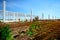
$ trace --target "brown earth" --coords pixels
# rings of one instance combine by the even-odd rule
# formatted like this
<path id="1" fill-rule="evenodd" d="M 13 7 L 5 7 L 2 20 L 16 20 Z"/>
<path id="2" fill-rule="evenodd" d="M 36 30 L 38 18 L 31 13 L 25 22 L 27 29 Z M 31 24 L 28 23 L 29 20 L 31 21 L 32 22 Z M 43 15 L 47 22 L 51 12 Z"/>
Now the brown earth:
<path id="1" fill-rule="evenodd" d="M 53 20 L 49 21 L 51 20 L 44 21 L 46 20 L 42 21 L 39 22 L 44 26 L 40 28 L 42 29 L 37 33 L 39 34 L 33 36 L 35 37 L 31 40 L 52 40 L 60 38 L 60 21 L 58 20 L 51 21 Z M 6 25 L 7 24 L 8 24 L 13 31 L 14 32 L 16 33 L 13 33 L 19 35 L 19 32 L 23 30 L 23 31 L 26 30 L 24 31 L 28 30 L 31 24 L 32 23 L 34 22 L 23 22 L 25 23 L 19 22 L 15 22 L 13 23 L 0 23 L 0 25 L 1 27 Z M 24 37 L 19 36 L 17 37 L 18 39 L 17 40 L 28 40 L 28 39 L 27 35 L 23 36 Z M 25 38 L 26 38 L 27 39 L 25 39 Z"/>

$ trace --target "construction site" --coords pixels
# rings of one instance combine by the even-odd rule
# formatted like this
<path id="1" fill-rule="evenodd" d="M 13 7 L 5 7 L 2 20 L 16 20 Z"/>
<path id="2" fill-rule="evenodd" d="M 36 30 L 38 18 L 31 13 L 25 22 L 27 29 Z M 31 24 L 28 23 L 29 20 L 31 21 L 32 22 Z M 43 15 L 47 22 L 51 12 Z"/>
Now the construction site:
<path id="1" fill-rule="evenodd" d="M 39 16 L 36 15 L 33 15 L 33 11 L 31 9 L 30 14 L 24 14 L 19 12 L 11 12 L 11 11 L 6 10 L 6 1 L 3 1 L 2 5 L 3 4 L 3 10 L 0 10 L 0 34 L 1 35 L 0 38 L 1 40 L 59 40 L 60 39 L 60 19 L 57 19 L 56 16 L 54 16 L 52 18 L 50 18 L 52 16 L 48 15 L 48 19 L 44 19 L 44 13 L 41 14 L 42 15 L 42 18 L 39 18 Z M 20 17 L 24 17 L 23 21 L 20 19 Z M 7 30 L 11 30 L 12 31 L 10 35 L 10 31 Z M 27 17 L 29 17 L 29 19 Z M 8 27 L 10 28 L 8 29 Z M 9 35 L 8 37 L 7 35 Z M 9 34 L 8 33 L 9 33 Z"/>

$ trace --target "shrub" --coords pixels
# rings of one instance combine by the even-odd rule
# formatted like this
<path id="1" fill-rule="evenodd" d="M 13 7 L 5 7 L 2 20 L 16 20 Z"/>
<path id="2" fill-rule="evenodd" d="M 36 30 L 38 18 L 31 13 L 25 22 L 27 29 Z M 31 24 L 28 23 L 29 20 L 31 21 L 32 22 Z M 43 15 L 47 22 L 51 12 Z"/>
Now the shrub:
<path id="1" fill-rule="evenodd" d="M 13 40 L 12 32 L 9 27 L 10 26 L 3 26 L 5 27 L 0 27 L 0 40 Z"/>
<path id="2" fill-rule="evenodd" d="M 39 23 L 37 22 L 33 23 L 30 25 L 29 31 L 28 29 L 27 33 L 30 37 L 31 36 L 35 35 L 36 34 L 40 31 L 40 27 L 41 27 Z"/>
<path id="3" fill-rule="evenodd" d="M 33 32 L 30 30 L 28 30 L 27 33 L 30 37 L 31 36 L 33 35 Z"/>

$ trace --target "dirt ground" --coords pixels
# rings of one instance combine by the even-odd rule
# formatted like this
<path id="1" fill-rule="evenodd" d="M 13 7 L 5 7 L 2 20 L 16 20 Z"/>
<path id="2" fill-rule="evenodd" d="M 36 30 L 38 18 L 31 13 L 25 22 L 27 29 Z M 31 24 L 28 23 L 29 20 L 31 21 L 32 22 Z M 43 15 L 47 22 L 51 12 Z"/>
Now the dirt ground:
<path id="1" fill-rule="evenodd" d="M 59 20 L 50 21 L 50 20 L 49 21 L 40 21 L 40 22 L 43 25 L 43 27 L 41 27 L 41 31 L 38 32 L 38 34 L 35 36 L 33 40 L 49 40 L 49 37 L 51 40 L 53 40 L 53 39 L 58 39 L 60 37 L 60 21 Z M 5 24 L 8 24 L 12 30 L 14 34 L 14 37 L 15 35 L 19 35 L 15 38 L 15 40 L 30 40 L 28 35 L 21 36 L 20 34 L 21 31 L 25 31 L 29 29 L 31 23 L 33 23 L 33 22 L 24 22 L 24 23 L 20 23 L 20 22 L 14 22 L 14 23 L 0 23 L 0 26 L 4 26 Z M 45 31 L 45 29 L 48 29 Z M 40 32 L 41 32 L 41 33 Z M 41 35 L 40 35 L 41 34 Z"/>

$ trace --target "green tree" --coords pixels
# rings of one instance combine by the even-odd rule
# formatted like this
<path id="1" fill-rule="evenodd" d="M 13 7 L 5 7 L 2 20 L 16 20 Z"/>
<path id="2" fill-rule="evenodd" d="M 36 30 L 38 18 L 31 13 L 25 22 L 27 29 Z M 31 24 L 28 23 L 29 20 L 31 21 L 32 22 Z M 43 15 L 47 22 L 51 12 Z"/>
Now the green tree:
<path id="1" fill-rule="evenodd" d="M 27 22 L 28 20 L 26 18 L 24 22 Z"/>
<path id="2" fill-rule="evenodd" d="M 34 21 L 38 21 L 39 19 L 39 17 L 37 16 L 32 20 Z"/>

